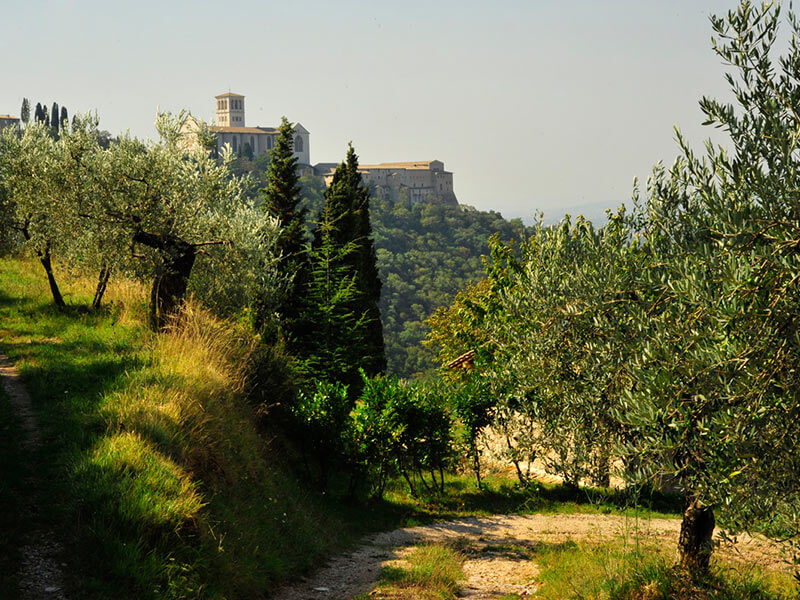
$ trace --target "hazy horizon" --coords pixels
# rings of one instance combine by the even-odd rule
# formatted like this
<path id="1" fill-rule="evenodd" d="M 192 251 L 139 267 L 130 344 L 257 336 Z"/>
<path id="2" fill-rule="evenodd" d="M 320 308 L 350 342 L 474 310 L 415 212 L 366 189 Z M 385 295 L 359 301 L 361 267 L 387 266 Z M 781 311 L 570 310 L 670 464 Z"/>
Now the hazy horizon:
<path id="1" fill-rule="evenodd" d="M 634 176 L 645 178 L 656 161 L 671 162 L 676 153 L 672 126 L 678 125 L 695 146 L 712 132 L 702 127 L 698 101 L 704 95 L 727 97 L 723 67 L 711 49 L 709 16 L 736 6 L 733 1 L 669 2 L 629 0 L 554 2 L 509 1 L 490 8 L 486 3 L 441 1 L 436 3 L 305 2 L 301 4 L 232 2 L 223 6 L 183 0 L 163 5 L 150 1 L 121 6 L 92 1 L 55 0 L 20 4 L 14 9 L 19 18 L 0 24 L 0 50 L 18 60 L 6 64 L 5 83 L 0 89 L 0 113 L 18 115 L 22 99 L 66 106 L 71 113 L 97 109 L 102 129 L 153 138 L 156 107 L 176 111 L 185 107 L 201 118 L 212 120 L 215 95 L 229 90 L 246 95 L 247 125 L 276 125 L 283 114 L 310 130 L 312 163 L 339 161 L 351 139 L 363 163 L 439 159 L 453 172 L 458 202 L 530 221 L 539 210 L 549 222 L 566 213 L 597 215 L 629 199 Z"/>

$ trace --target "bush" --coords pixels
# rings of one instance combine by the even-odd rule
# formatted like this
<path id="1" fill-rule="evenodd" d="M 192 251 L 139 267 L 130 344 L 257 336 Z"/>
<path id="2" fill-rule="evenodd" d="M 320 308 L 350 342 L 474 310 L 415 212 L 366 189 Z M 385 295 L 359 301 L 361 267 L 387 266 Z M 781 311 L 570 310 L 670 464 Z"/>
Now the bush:
<path id="1" fill-rule="evenodd" d="M 314 392 L 302 391 L 298 394 L 296 403 L 292 408 L 292 413 L 299 431 L 304 461 L 309 478 L 313 478 L 309 461 L 309 452 L 313 453 L 319 469 L 319 483 L 322 490 L 327 492 L 329 468 L 345 455 L 350 427 L 350 413 L 351 405 L 348 399 L 348 389 L 346 385 L 324 381 L 318 381 Z"/>
<path id="2" fill-rule="evenodd" d="M 416 473 L 428 492 L 444 488 L 443 472 L 452 457 L 452 419 L 446 404 L 442 388 L 420 383 L 409 385 L 394 377 L 377 376 L 373 378 L 364 378 L 364 388 L 352 414 L 352 442 L 357 453 L 360 475 L 366 478 L 374 496 L 381 496 L 389 478 L 400 473 L 406 480 L 413 495 L 417 494 L 411 477 Z M 430 486 L 424 476 L 424 471 L 429 471 L 432 482 Z M 440 474 L 436 482 L 436 472 Z"/>

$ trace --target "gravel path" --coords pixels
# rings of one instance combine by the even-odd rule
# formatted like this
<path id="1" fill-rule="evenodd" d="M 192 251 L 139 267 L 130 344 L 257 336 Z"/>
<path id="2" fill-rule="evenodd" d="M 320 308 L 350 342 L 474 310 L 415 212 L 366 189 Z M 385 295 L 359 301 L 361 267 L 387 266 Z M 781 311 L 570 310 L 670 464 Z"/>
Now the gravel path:
<path id="1" fill-rule="evenodd" d="M 356 595 L 370 592 L 377 581 L 382 566 L 402 563 L 411 546 L 422 542 L 464 541 L 489 551 L 470 552 L 464 568 L 467 579 L 462 588 L 461 597 L 477 600 L 495 598 L 505 594 L 531 595 L 536 589 L 537 566 L 522 553 L 515 557 L 513 552 L 495 551 L 491 548 L 526 545 L 541 542 L 558 543 L 566 541 L 607 541 L 624 536 L 676 546 L 680 528 L 679 519 L 664 519 L 636 520 L 614 515 L 575 514 L 571 515 L 545 515 L 535 514 L 470 518 L 396 530 L 368 536 L 355 551 L 334 558 L 312 575 L 277 591 L 273 600 L 346 600 Z M 730 558 L 744 557 L 748 560 L 773 568 L 785 568 L 780 547 L 763 539 L 740 536 L 736 547 L 721 547 L 719 551 Z"/>
<path id="2" fill-rule="evenodd" d="M 62 550 L 51 531 L 33 531 L 20 551 L 21 559 L 19 585 L 22 600 L 39 600 L 43 599 L 64 600 L 62 571 L 59 560 Z M 5 355 L 0 352 L 0 379 L 9 399 L 15 414 L 19 419 L 21 428 L 24 433 L 23 448 L 32 454 L 42 446 L 42 434 L 32 406 L 31 399 L 22 382 L 19 372 Z M 37 489 L 37 475 L 32 468 L 25 480 L 25 484 L 28 489 Z M 31 515 L 19 515 L 23 519 L 30 519 Z"/>

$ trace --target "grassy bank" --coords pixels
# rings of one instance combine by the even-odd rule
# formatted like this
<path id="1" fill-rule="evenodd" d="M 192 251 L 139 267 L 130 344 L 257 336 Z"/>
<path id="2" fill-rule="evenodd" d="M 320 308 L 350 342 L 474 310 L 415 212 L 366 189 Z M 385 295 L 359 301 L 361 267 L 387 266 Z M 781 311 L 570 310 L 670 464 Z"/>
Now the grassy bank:
<path id="1" fill-rule="evenodd" d="M 0 346 L 18 366 L 29 389 L 45 442 L 39 455 L 26 457 L 18 447 L 16 422 L 5 398 L 0 398 L 4 450 L 0 494 L 5 535 L 2 543 L 3 573 L 18 572 L 16 549 L 29 523 L 51 527 L 65 544 L 63 560 L 73 598 L 261 597 L 281 578 L 304 569 L 348 540 L 341 521 L 332 517 L 319 500 L 280 467 L 281 462 L 255 430 L 248 405 L 242 397 L 242 363 L 249 344 L 233 327 L 196 308 L 187 312 L 183 328 L 155 337 L 143 328 L 145 290 L 129 283 L 114 284 L 108 292 L 108 308 L 93 314 L 82 307 L 90 301 L 91 281 L 76 280 L 63 283 L 69 309 L 60 312 L 52 307 L 38 264 L 0 259 Z M 42 489 L 23 489 L 21 472 L 35 468 Z M 20 504 L 40 507 L 23 523 L 13 517 Z M 2 584 L 12 590 L 13 576 Z"/>

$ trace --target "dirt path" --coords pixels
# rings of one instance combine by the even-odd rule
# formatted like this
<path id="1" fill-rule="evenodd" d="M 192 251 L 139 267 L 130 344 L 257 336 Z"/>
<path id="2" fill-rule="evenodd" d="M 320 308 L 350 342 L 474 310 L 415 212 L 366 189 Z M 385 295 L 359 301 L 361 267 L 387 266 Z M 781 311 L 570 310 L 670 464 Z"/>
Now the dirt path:
<path id="1" fill-rule="evenodd" d="M 535 592 L 538 571 L 535 564 L 523 553 L 516 554 L 508 547 L 531 545 L 538 542 L 559 543 L 569 541 L 601 542 L 625 537 L 676 546 L 681 522 L 676 519 L 636 520 L 614 515 L 540 515 L 536 514 L 470 518 L 396 530 L 369 536 L 359 548 L 349 554 L 338 556 L 307 578 L 278 590 L 273 600 L 346 600 L 355 595 L 368 593 L 374 587 L 383 565 L 401 564 L 411 545 L 423 542 L 455 541 L 468 542 L 480 551 L 470 553 L 464 568 L 467 579 L 462 588 L 461 597 L 479 600 L 515 593 L 523 596 Z M 729 558 L 742 557 L 771 568 L 785 568 L 780 547 L 763 539 L 740 536 L 736 547 L 722 546 L 719 552 Z"/>
<path id="2" fill-rule="evenodd" d="M 23 600 L 43 599 L 64 600 L 62 571 L 59 560 L 62 550 L 51 531 L 32 531 L 21 550 L 21 559 L 19 583 L 20 593 Z M 42 434 L 32 406 L 31 399 L 22 382 L 19 372 L 5 355 L 0 352 L 0 379 L 24 434 L 23 447 L 30 455 L 34 453 L 42 446 Z M 27 489 L 37 489 L 37 475 L 32 467 L 24 483 Z M 31 520 L 31 514 L 23 514 L 19 518 Z"/>

